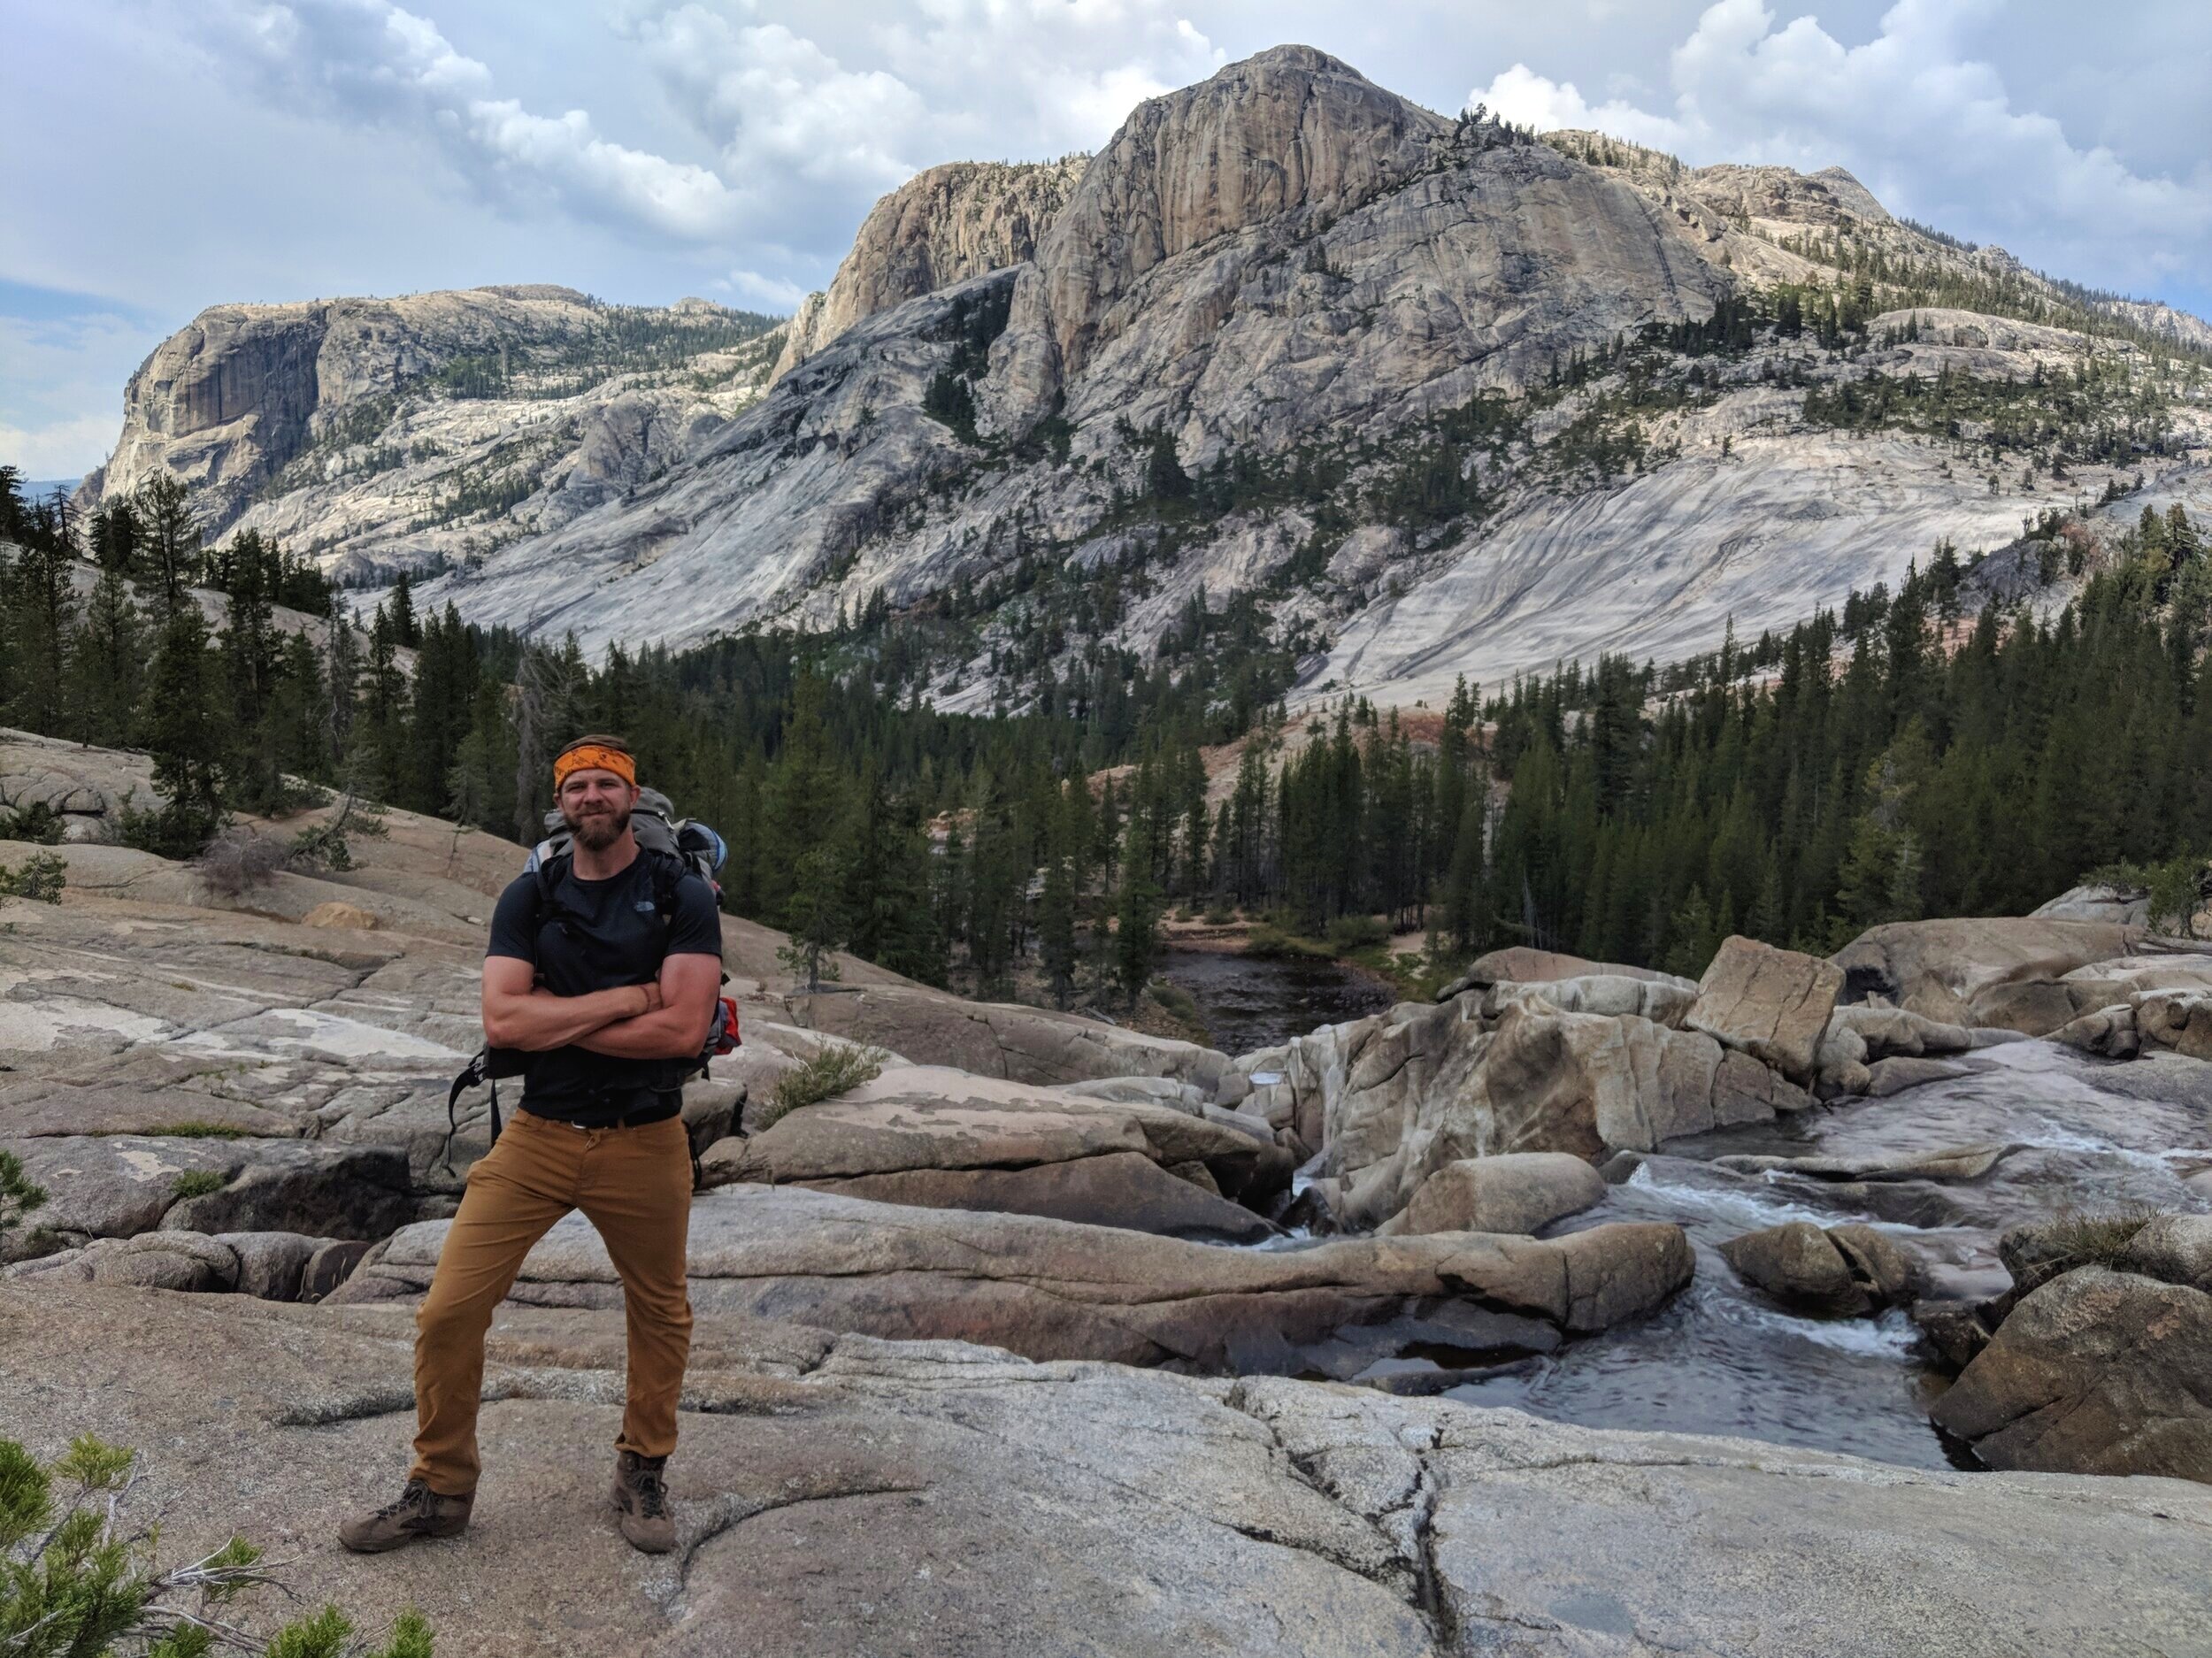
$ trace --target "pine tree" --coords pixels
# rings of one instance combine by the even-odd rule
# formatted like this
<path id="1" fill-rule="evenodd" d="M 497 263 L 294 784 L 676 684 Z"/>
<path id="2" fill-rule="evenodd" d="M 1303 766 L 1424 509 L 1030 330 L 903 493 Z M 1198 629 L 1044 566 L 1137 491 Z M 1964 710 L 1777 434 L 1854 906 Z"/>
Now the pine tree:
<path id="1" fill-rule="evenodd" d="M 542 834 L 543 814 L 550 796 L 549 768 L 552 756 L 578 733 L 577 704 L 584 687 L 580 655 L 571 634 L 565 649 L 557 653 L 538 645 L 526 645 L 518 664 L 514 704 L 516 742 L 514 809 L 515 838 L 526 844 L 534 843 Z"/>
<path id="2" fill-rule="evenodd" d="M 104 565 L 96 581 L 69 652 L 66 730 L 79 741 L 101 747 L 125 748 L 134 744 L 136 711 L 146 670 L 146 625 L 119 568 Z"/>
<path id="3" fill-rule="evenodd" d="M 131 506 L 136 528 L 136 551 L 146 578 L 156 588 L 160 613 L 165 620 L 182 603 L 187 588 L 200 578 L 202 559 L 201 533 L 184 485 L 165 471 L 150 475 L 137 491 Z"/>
<path id="4" fill-rule="evenodd" d="M 1164 428 L 1156 428 L 1151 437 L 1145 476 L 1146 494 L 1156 500 L 1180 500 L 1188 498 L 1192 493 L 1192 481 L 1180 465 L 1174 440 Z"/>
<path id="5" fill-rule="evenodd" d="M 238 534 L 219 557 L 220 587 L 228 594 L 227 615 L 219 645 L 230 691 L 231 787 L 237 802 L 257 811 L 271 811 L 282 803 L 286 792 L 282 779 L 282 737 L 274 718 L 286 658 L 283 642 L 273 624 L 273 595 L 280 563 L 276 549 L 253 531 Z"/>
<path id="6" fill-rule="evenodd" d="M 404 645 L 408 630 L 414 632 L 417 657 L 412 680 L 411 730 L 404 751 L 400 799 L 411 809 L 432 813 L 442 809 L 461 746 L 472 729 L 481 673 L 477 643 L 450 603 L 425 626 L 392 623 L 395 641 Z M 620 722 L 605 722 L 614 730 L 626 729 Z"/>
<path id="7" fill-rule="evenodd" d="M 1129 1006 L 1133 1008 L 1151 979 L 1157 948 L 1157 925 L 1163 911 L 1160 891 L 1141 857 L 1127 855 L 1116 915 L 1114 949 L 1117 979 Z"/>
<path id="8" fill-rule="evenodd" d="M 850 921 L 845 945 L 856 956 L 924 982 L 942 985 L 945 979 L 944 954 L 930 902 L 930 862 L 927 840 L 910 802 L 892 796 L 879 757 L 865 756 L 855 796 L 857 805 L 853 825 L 854 846 L 848 867 L 844 910 Z"/>
<path id="9" fill-rule="evenodd" d="M 324 703 L 327 765 L 335 775 L 347 776 L 352 764 L 353 734 L 361 672 L 361 651 L 358 633 L 342 611 L 334 616 L 327 629 L 325 661 Z M 517 838 L 534 841 L 534 835 L 524 834 Z"/>
<path id="10" fill-rule="evenodd" d="M 407 572 L 403 570 L 396 578 L 389 601 L 392 627 L 396 642 L 403 649 L 417 649 L 422 642 L 422 634 L 414 609 L 411 580 Z"/>
<path id="11" fill-rule="evenodd" d="M 1039 902 L 1038 931 L 1042 965 L 1056 1007 L 1064 1009 L 1070 1006 L 1074 993 L 1078 959 L 1076 934 L 1076 891 L 1068 856 L 1056 851 L 1045 866 L 1044 880 Z"/>
<path id="12" fill-rule="evenodd" d="M 360 701 L 358 740 L 347 772 L 349 787 L 373 801 L 395 804 L 403 802 L 409 767 L 410 684 L 397 659 L 397 638 L 388 614 L 380 605 L 373 617 Z"/>
<path id="13" fill-rule="evenodd" d="M 817 993 L 825 980 L 836 980 L 840 971 L 829 954 L 842 941 L 847 925 L 843 894 L 847 879 L 846 852 L 841 842 L 833 841 L 811 846 L 796 857 L 783 912 L 789 941 L 778 951 L 780 963 L 803 981 L 808 993 Z"/>
<path id="14" fill-rule="evenodd" d="M 492 814 L 495 764 L 488 733 L 480 725 L 473 723 L 457 748 L 447 778 L 442 812 L 457 825 L 482 827 L 495 820 Z"/>
<path id="15" fill-rule="evenodd" d="M 1717 922 L 1701 884 L 1693 884 L 1680 906 L 1675 911 L 1669 924 L 1670 944 L 1663 970 L 1690 979 L 1701 978 L 1717 950 L 1720 940 Z"/>
<path id="16" fill-rule="evenodd" d="M 76 563 L 65 542 L 57 535 L 37 534 L 23 544 L 4 571 L 5 622 L 12 668 L 9 711 L 13 723 L 39 733 L 58 733 L 64 729 L 69 652 L 77 608 L 71 567 Z"/>
<path id="17" fill-rule="evenodd" d="M 147 818 L 142 838 L 146 848 L 171 857 L 193 856 L 220 827 L 224 817 L 222 757 L 227 749 L 228 715 L 223 705 L 221 665 L 210 649 L 204 620 L 196 604 L 177 603 L 163 624 L 148 679 L 146 700 L 137 724 L 153 761 L 153 781 L 166 800 L 165 808 Z"/>

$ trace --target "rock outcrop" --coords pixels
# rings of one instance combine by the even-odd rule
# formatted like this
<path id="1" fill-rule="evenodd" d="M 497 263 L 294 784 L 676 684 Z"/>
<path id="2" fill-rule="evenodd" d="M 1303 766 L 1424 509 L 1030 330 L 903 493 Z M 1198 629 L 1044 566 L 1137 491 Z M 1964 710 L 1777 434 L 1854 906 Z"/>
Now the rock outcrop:
<path id="1" fill-rule="evenodd" d="M 211 515 L 314 545 L 347 575 L 435 565 L 419 597 L 529 633 L 683 645 L 757 621 L 810 622 L 989 590 L 1018 565 L 1060 581 L 1142 550 L 1154 584 L 1095 642 L 1148 651 L 1203 586 L 1210 603 L 1263 594 L 1279 639 L 1310 638 L 1305 686 L 1440 703 L 1460 672 L 1487 684 L 1605 650 L 1667 661 L 1716 646 L 1727 630 L 1785 626 L 1903 567 L 1939 537 L 1970 550 L 2008 541 L 2044 495 L 1960 472 L 1919 433 L 1834 431 L 1808 421 L 1795 377 L 1961 374 L 2017 381 L 2091 354 L 2131 372 L 2144 348 L 2109 331 L 2117 318 L 1984 249 L 1966 251 L 1893 218 L 1847 173 L 1681 166 L 1671 157 L 1437 116 L 1310 47 L 1283 46 L 1139 106 L 1088 162 L 933 167 L 876 203 L 828 290 L 809 300 L 784 334 L 772 389 L 764 322 L 691 303 L 615 319 L 563 290 L 519 290 L 212 311 L 159 351 L 139 379 L 117 460 L 94 497 L 167 464 L 209 491 Z M 1942 309 L 1878 316 L 1851 361 L 1806 359 L 1800 340 L 1760 339 L 1710 380 L 1711 360 L 1673 359 L 1648 418 L 1624 418 L 1611 372 L 1552 390 L 1562 370 L 1784 282 L 1827 288 L 1856 271 L 1852 249 L 1960 280 L 2002 280 L 2084 331 Z M 1125 514 L 1162 443 L 1186 471 L 1310 478 L 1309 454 L 1353 457 L 1344 483 L 1202 510 L 1167 546 Z M 1028 695 L 1002 669 L 1021 610 L 979 618 L 972 651 L 932 664 L 928 695 L 957 709 Z M 1416 526 L 1386 508 L 1448 413 L 1479 429 L 1452 452 L 1466 508 Z M 2180 447 L 2212 427 L 2202 409 L 2180 399 L 2162 409 Z M 2133 463 L 2077 472 L 2085 495 L 2132 473 Z"/>
<path id="2" fill-rule="evenodd" d="M 895 1068 L 841 1097 L 790 1112 L 764 1132 L 708 1149 L 702 1161 L 706 1182 L 793 1185 L 911 1206 L 1027 1214 L 1166 1234 L 1257 1241 L 1274 1231 L 1255 1211 L 1289 1178 L 1289 1156 L 1268 1140 L 1160 1104 L 1109 1101 L 1049 1088 L 1019 1086 L 940 1068 Z"/>
<path id="3" fill-rule="evenodd" d="M 541 530 L 626 494 L 681 454 L 687 433 L 733 414 L 757 395 L 768 365 L 759 341 L 773 321 L 692 300 L 667 309 L 615 311 L 567 288 L 522 284 L 403 296 L 211 306 L 157 348 L 127 384 L 123 431 L 109 460 L 82 482 L 74 499 L 82 511 L 127 497 L 148 478 L 165 472 L 188 484 L 205 534 L 250 526 L 323 549 L 347 574 L 419 564 L 427 555 L 463 556 L 465 539 L 483 533 L 482 515 L 464 500 L 526 476 L 526 503 L 492 512 L 493 521 Z M 636 372 L 681 363 L 685 377 Z"/>
<path id="4" fill-rule="evenodd" d="M 1607 1183 L 1586 1160 L 1563 1153 L 1523 1153 L 1462 1160 L 1447 1164 L 1424 1180 L 1395 1222 L 1394 1232 L 1406 1234 L 1457 1232 L 1534 1233 L 1555 1220 L 1588 1209 L 1603 1200 Z"/>
<path id="5" fill-rule="evenodd" d="M 2066 1272 L 2037 1287 L 2016 1305 L 1932 1411 L 1936 1424 L 1970 1446 L 1992 1468 L 2108 1474 L 2155 1474 L 2212 1483 L 2212 1293 L 2093 1264 Z"/>
<path id="6" fill-rule="evenodd" d="M 1469 988 L 1484 988 L 1501 984 L 1544 984 L 1593 976 L 1633 978 L 1694 991 L 1696 981 L 1635 965 L 1594 962 L 1576 956 L 1524 946 L 1512 946 L 1487 952 L 1476 958 L 1465 973 L 1440 990 L 1436 1000 L 1446 1001 Z"/>
<path id="7" fill-rule="evenodd" d="M 1686 1239 L 1673 1225 L 1614 1224 L 1548 1241 L 1486 1235 L 1347 1241 L 1284 1252 L 1243 1251 L 1028 1217 L 902 1208 L 790 1187 L 730 1186 L 697 1199 L 692 1212 L 689 1260 L 692 1302 L 703 1316 L 743 1314 L 886 1338 L 976 1341 L 1041 1359 L 1089 1358 L 1216 1373 L 1324 1372 L 1349 1376 L 1423 1340 L 1505 1353 L 1548 1351 L 1563 1339 L 1650 1312 L 1688 1281 L 1694 1266 Z M 595 1232 L 572 1215 L 533 1249 L 510 1298 L 526 1306 L 618 1306 L 620 1285 Z M 429 1221 L 400 1232 L 340 1293 L 349 1302 L 419 1294 L 427 1285 L 447 1224 Z"/>
<path id="8" fill-rule="evenodd" d="M 233 1293 L 263 1301 L 318 1302 L 337 1288 L 373 1247 L 359 1239 L 329 1239 L 278 1231 L 259 1231 L 211 1235 L 194 1231 L 162 1230 L 125 1238 L 103 1238 L 54 1254 L 23 1261 L 4 1270 L 6 1277 L 40 1285 L 83 1283 L 154 1288 L 187 1293 Z"/>
<path id="9" fill-rule="evenodd" d="M 1372 1227 L 1402 1210 L 1425 1180 L 1455 1161 L 1520 1152 L 1563 1152 L 1587 1160 L 1616 1149 L 1651 1150 L 1664 1140 L 1804 1109 L 1811 1097 L 1778 1071 L 1697 1032 L 1677 1030 L 1642 1017 L 1563 1012 L 1543 998 L 1547 986 L 1493 986 L 1431 1008 L 1405 1008 L 1293 1040 L 1280 1062 L 1279 1081 L 1257 1088 L 1245 1109 L 1286 1123 L 1303 1145 L 1326 1148 L 1326 1174 L 1337 1184 L 1333 1206 L 1345 1224 Z"/>
<path id="10" fill-rule="evenodd" d="M 1770 1658 L 1873 1658 L 1950 1648 L 2058 1658 L 2092 1652 L 2188 1651 L 2212 1619 L 2212 1493 L 2177 1483 L 1924 1472 L 1737 1440 L 1590 1431 L 1459 1404 L 1257 1378 L 1234 1384 L 1091 1364 L 1038 1364 L 953 1343 L 888 1343 L 772 1323 L 702 1320 L 671 1478 L 679 1551 L 642 1566 L 603 1531 L 603 1460 L 621 1409 L 621 1316 L 606 1310 L 503 1309 L 493 1330 L 483 1426 L 486 1472 L 468 1544 L 416 1551 L 404 1572 L 320 1545 L 334 1514 L 388 1499 L 403 1466 L 411 1326 L 401 1310 L 221 1304 L 131 1290 L 0 1286 L 0 1431 L 52 1457 L 79 1432 L 140 1448 L 162 1512 L 163 1559 L 197 1557 L 241 1531 L 296 1561 L 296 1587 L 380 1629 L 405 1605 L 422 1608 L 444 1650 L 491 1658 L 579 1649 L 676 1658 L 727 1653 L 732 1635 L 791 1658 L 848 1658 L 859 1648 L 1002 1658 L 1097 1650 L 1125 1658 L 1337 1657 L 1465 1658 L 1494 1650 L 1563 1654 L 1622 1645 Z"/>
<path id="11" fill-rule="evenodd" d="M 1704 1032 L 1731 1049 L 1745 1053 L 1801 1083 L 1809 1079 L 1844 979 L 1843 971 L 1827 962 L 1735 935 L 1725 940 L 1701 980 L 1697 999 L 1680 1020 L 1689 1029 Z"/>
<path id="12" fill-rule="evenodd" d="M 927 168 L 879 200 L 865 219 L 826 291 L 809 296 L 788 326 L 773 375 L 778 379 L 867 317 L 971 278 L 1028 261 L 1083 173 L 1087 157 L 1073 156 L 1046 164 L 956 163 Z"/>
<path id="13" fill-rule="evenodd" d="M 918 1064 L 954 1068 L 977 1076 L 1048 1086 L 1104 1078 L 1156 1077 L 1187 1082 L 1211 1094 L 1233 1069 L 1227 1056 L 1191 1043 L 1156 1037 L 1078 1016 L 1018 1004 L 972 1002 L 904 983 L 787 994 L 780 1002 L 787 1023 L 856 1044 L 876 1047 Z"/>
<path id="14" fill-rule="evenodd" d="M 301 1140 L 117 1134 L 30 1139 L 0 1144 L 18 1155 L 30 1178 L 48 1192 L 50 1200 L 37 1213 L 38 1226 L 51 1239 L 76 1244 L 96 1239 L 128 1239 L 159 1228 L 181 1232 L 290 1231 L 370 1240 L 383 1238 L 415 1217 L 405 1153 L 391 1147 L 327 1145 Z"/>
<path id="15" fill-rule="evenodd" d="M 2026 917 L 1934 920 L 1886 924 L 1870 930 L 1831 958 L 1846 974 L 1845 1000 L 1857 1002 L 1877 994 L 1899 1008 L 1933 1021 L 1967 1026 L 1998 1026 L 2040 1037 L 2087 1011 L 2091 998 L 2070 992 L 2064 981 L 2075 970 L 2124 956 L 2145 936 L 2141 930 L 2114 922 Z"/>
<path id="16" fill-rule="evenodd" d="M 1793 1221 L 1727 1240 L 1720 1253 L 1738 1273 L 1790 1309 L 1822 1317 L 1848 1317 L 1869 1314 L 1909 1301 L 1918 1286 L 1919 1270 L 1909 1251 L 1872 1227 L 1853 1224 L 1824 1229 L 1807 1221 Z"/>

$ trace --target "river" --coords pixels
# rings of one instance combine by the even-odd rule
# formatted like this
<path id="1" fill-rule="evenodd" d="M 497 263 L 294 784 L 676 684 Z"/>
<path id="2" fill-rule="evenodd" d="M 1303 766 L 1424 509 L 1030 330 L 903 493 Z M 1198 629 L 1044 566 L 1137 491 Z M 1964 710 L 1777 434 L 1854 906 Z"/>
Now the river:
<path id="1" fill-rule="evenodd" d="M 1192 996 L 1208 1029 L 1210 1045 L 1232 1056 L 1279 1045 L 1322 1025 L 1356 1019 L 1383 1010 L 1398 999 L 1387 983 L 1333 961 L 1247 956 L 1234 951 L 1180 948 L 1163 951 L 1157 972 Z"/>
<path id="2" fill-rule="evenodd" d="M 1452 1390 L 1451 1396 L 1593 1425 L 1734 1434 L 1932 1468 L 1948 1459 L 1924 1412 L 1944 1384 L 1924 1363 L 1915 1327 L 1901 1310 L 1875 1319 L 1819 1321 L 1790 1316 L 1746 1287 L 1717 1252 L 1725 1239 L 1791 1219 L 1869 1222 L 1915 1250 L 1929 1266 L 1929 1293 L 1944 1298 L 1992 1295 L 2009 1282 L 1994 1253 L 2006 1227 L 2062 1214 L 2131 1208 L 2202 1210 L 2182 1177 L 2212 1162 L 2212 1087 L 2205 1066 L 2175 1060 L 2097 1061 L 2047 1042 L 2024 1040 L 1969 1055 L 1970 1075 L 1667 1145 L 1594 1209 L 1555 1228 L 1563 1232 L 1613 1221 L 1663 1219 L 1683 1224 L 1697 1249 L 1696 1279 L 1671 1305 L 1644 1323 L 1586 1339 L 1510 1374 Z M 1731 1154 L 1897 1160 L 1973 1144 L 2009 1148 L 1979 1180 L 1878 1179 L 1837 1181 L 1784 1171 L 1744 1174 L 1713 1161 Z"/>
<path id="3" fill-rule="evenodd" d="M 1792 1219 L 1872 1224 L 1914 1250 L 1928 1266 L 1927 1293 L 1942 1298 L 1986 1297 L 2007 1285 L 1994 1247 L 2006 1227 L 2063 1214 L 2127 1208 L 2205 1210 L 2183 1178 L 2212 1164 L 2212 1068 L 2171 1058 L 2103 1062 L 2041 1040 L 1981 1049 L 1960 1061 L 1968 1072 L 1881 1098 L 1852 1099 L 1769 1123 L 1667 1143 L 1591 1210 L 1548 1229 L 1553 1234 L 1613 1222 L 1664 1220 L 1683 1225 L 1697 1253 L 1694 1283 L 1659 1313 L 1449 1389 L 1448 1396 L 1591 1426 L 1736 1435 L 1933 1469 L 1953 1461 L 1925 1413 L 1946 1383 L 1927 1364 L 1915 1326 L 1901 1309 L 1871 1319 L 1822 1321 L 1792 1316 L 1746 1286 L 1717 1252 L 1720 1242 Z M 1170 953 L 1165 974 L 1192 994 L 1225 1052 L 1248 1051 L 1387 1006 L 1389 989 L 1333 963 L 1277 961 L 1183 949 Z M 1796 1171 L 1745 1172 L 1717 1161 L 1731 1156 L 1831 1157 L 1877 1164 L 1975 1145 L 2005 1148 L 1994 1167 L 1978 1179 L 1824 1178 Z M 1388 1360 L 1366 1380 L 1480 1362 L 1479 1355 Z"/>

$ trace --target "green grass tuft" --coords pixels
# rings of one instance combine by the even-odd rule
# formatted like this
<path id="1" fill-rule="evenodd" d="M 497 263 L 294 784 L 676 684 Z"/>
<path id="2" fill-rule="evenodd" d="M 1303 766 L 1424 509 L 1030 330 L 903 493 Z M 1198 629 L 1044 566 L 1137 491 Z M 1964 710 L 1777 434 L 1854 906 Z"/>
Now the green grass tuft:
<path id="1" fill-rule="evenodd" d="M 180 1201 L 222 1191 L 227 1183 L 225 1175 L 214 1171 L 195 1170 L 180 1173 L 174 1179 L 172 1189 L 173 1200 Z"/>
<path id="2" fill-rule="evenodd" d="M 2100 1213 L 2063 1213 L 2043 1228 L 2042 1236 L 2049 1250 L 2072 1266 L 2092 1264 L 2110 1267 L 2152 1217 L 2154 1212 L 2141 1208 Z"/>

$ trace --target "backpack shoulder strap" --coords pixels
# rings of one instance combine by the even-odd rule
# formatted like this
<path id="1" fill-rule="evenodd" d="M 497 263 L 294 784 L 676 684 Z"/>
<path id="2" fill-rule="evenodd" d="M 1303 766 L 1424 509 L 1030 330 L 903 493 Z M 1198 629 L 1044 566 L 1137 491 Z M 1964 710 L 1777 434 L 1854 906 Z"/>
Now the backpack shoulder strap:
<path id="1" fill-rule="evenodd" d="M 554 903 L 559 883 L 565 877 L 572 864 L 572 856 L 569 849 L 564 848 L 534 861 L 531 869 L 534 880 L 540 915 Z"/>
<path id="2" fill-rule="evenodd" d="M 679 856 L 641 848 L 641 856 L 649 859 L 656 908 L 664 933 L 672 929 L 681 881 L 689 871 L 687 863 Z"/>

